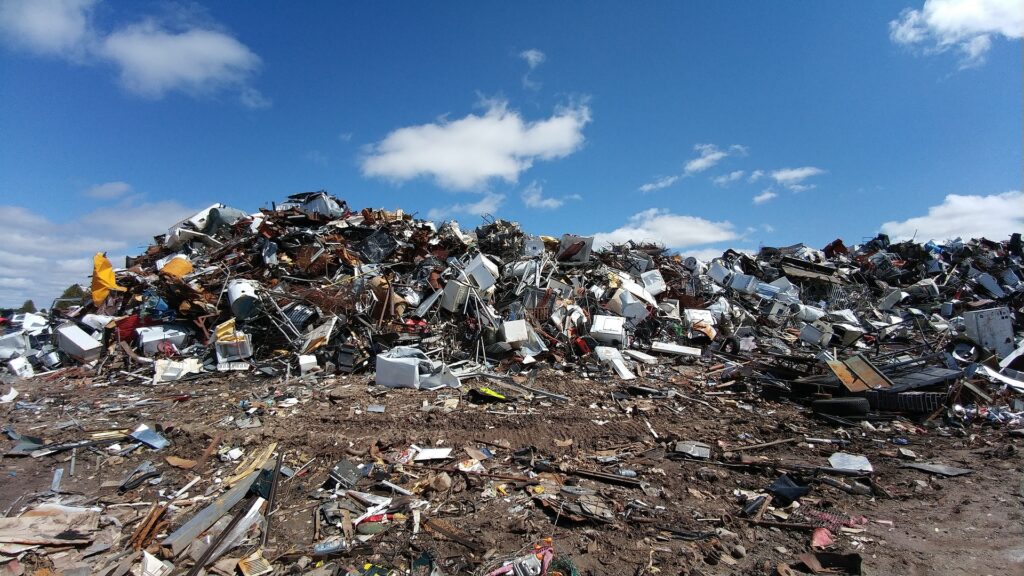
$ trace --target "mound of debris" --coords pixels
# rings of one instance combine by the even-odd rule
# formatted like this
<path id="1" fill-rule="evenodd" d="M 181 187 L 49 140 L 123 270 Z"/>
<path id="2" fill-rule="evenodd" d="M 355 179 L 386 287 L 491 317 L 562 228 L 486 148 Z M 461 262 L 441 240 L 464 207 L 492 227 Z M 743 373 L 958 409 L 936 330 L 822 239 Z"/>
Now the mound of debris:
<path id="1" fill-rule="evenodd" d="M 514 222 L 493 219 L 467 233 L 454 221 L 436 225 L 403 212 L 367 209 L 357 212 L 327 192 L 301 193 L 254 215 L 218 203 L 173 226 L 144 252 L 116 270 L 104 254 L 96 254 L 90 300 L 67 309 L 15 316 L 1 339 L 10 458 L 70 463 L 54 470 L 48 491 L 26 495 L 24 514 L 0 519 L 0 564 L 8 575 L 48 564 L 66 574 L 165 574 L 186 565 L 189 573 L 508 574 L 604 573 L 544 534 L 569 525 L 570 550 L 598 552 L 599 533 L 626 524 L 645 542 L 684 542 L 690 552 L 669 562 L 737 565 L 748 554 L 727 535 L 756 526 L 810 531 L 809 551 L 787 564 L 781 552 L 767 553 L 779 571 L 831 569 L 860 574 L 860 556 L 814 553 L 863 523 L 854 515 L 822 511 L 820 492 L 884 499 L 894 497 L 863 452 L 870 449 L 913 469 L 953 479 L 972 470 L 934 462 L 906 447 L 908 436 L 975 425 L 1020 428 L 1024 407 L 1024 289 L 1021 239 L 891 243 L 884 234 L 851 248 L 838 239 L 820 250 L 803 245 L 761 249 L 756 256 L 729 250 L 708 263 L 644 242 L 595 247 L 593 236 L 529 236 Z M 739 473 L 747 486 L 723 492 L 704 518 L 676 509 L 665 466 L 681 469 L 699 463 L 696 479 L 708 483 Z M 509 520 L 491 530 L 524 535 L 515 546 L 485 542 L 465 507 L 480 505 Z M 94 460 L 97 497 L 75 496 L 60 480 Z M 811 463 L 752 458 L 750 452 L 801 448 L 814 455 Z M 576 439 L 563 427 L 548 435 L 526 431 L 556 413 L 575 423 Z M 720 430 L 683 433 L 678 419 L 731 422 Z M 275 520 L 296 506 L 312 512 L 313 528 Z M 654 544 L 642 570 L 654 570 Z M 341 410 L 348 425 L 324 415 Z"/>

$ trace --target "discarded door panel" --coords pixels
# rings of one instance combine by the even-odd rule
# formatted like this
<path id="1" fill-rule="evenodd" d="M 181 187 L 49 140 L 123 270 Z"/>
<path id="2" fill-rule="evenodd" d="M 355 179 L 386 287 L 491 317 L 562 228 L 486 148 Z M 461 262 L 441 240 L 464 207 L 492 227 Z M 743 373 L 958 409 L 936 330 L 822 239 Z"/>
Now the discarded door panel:
<path id="1" fill-rule="evenodd" d="M 999 358 L 1004 358 L 1014 351 L 1013 315 L 1007 307 L 964 312 L 964 321 L 968 338 L 985 347 L 994 351 Z"/>
<path id="2" fill-rule="evenodd" d="M 868 390 L 887 389 L 892 387 L 892 382 L 868 360 L 860 354 L 844 361 L 832 360 L 826 362 L 831 371 L 850 392 L 863 392 Z"/>

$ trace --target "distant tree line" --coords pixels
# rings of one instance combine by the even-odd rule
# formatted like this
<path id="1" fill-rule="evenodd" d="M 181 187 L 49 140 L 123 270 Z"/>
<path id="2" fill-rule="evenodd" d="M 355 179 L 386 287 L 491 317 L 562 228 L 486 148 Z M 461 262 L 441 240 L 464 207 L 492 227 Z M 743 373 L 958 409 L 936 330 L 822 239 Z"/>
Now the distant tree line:
<path id="1" fill-rule="evenodd" d="M 79 284 L 73 284 L 64 290 L 54 308 L 58 310 L 64 310 L 81 304 L 84 299 L 88 296 L 88 291 Z M 33 299 L 28 299 L 15 312 L 22 313 L 34 313 L 38 311 Z"/>

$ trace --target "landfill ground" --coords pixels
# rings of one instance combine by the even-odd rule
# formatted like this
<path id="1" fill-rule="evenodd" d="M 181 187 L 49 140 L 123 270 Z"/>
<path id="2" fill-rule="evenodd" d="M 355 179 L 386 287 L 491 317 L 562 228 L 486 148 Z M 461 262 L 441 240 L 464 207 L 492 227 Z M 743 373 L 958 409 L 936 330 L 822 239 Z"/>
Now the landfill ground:
<path id="1" fill-rule="evenodd" d="M 365 547 L 324 561 L 320 569 L 361 567 L 364 560 L 388 567 L 407 567 L 423 552 L 429 552 L 446 574 L 480 574 L 550 536 L 558 557 L 569 556 L 581 574 L 777 574 L 791 564 L 801 574 L 798 556 L 811 551 L 811 531 L 752 524 L 743 519 L 737 490 L 761 491 L 791 465 L 825 466 L 836 446 L 807 444 L 803 438 L 848 438 L 847 452 L 866 455 L 874 466 L 876 483 L 892 498 L 849 494 L 817 483 L 799 507 L 867 520 L 834 531 L 831 552 L 860 554 L 864 575 L 1024 574 L 1024 487 L 1019 439 L 998 427 L 976 426 L 961 430 L 942 425 L 941 418 L 921 426 L 903 418 L 874 422 L 874 431 L 823 424 L 801 406 L 725 387 L 708 394 L 709 363 L 676 365 L 670 378 L 622 382 L 615 378 L 592 380 L 546 370 L 531 385 L 569 398 L 567 403 L 533 395 L 505 403 L 473 404 L 464 390 L 383 389 L 361 376 L 303 380 L 234 375 L 161 385 L 106 385 L 100 378 L 38 378 L 16 382 L 22 401 L 39 409 L 1 407 L 5 424 L 51 442 L 81 439 L 83 432 L 160 424 L 171 444 L 157 453 L 144 448 L 122 458 L 105 449 L 77 450 L 75 474 L 62 478 L 61 501 L 77 506 L 100 505 L 121 524 L 113 550 L 119 550 L 162 490 L 175 491 L 196 476 L 201 479 L 174 506 L 171 529 L 209 502 L 195 499 L 236 467 L 214 457 L 200 470 L 188 471 L 166 465 L 166 456 L 197 460 L 216 435 L 222 447 L 241 447 L 247 454 L 276 441 L 284 451 L 284 465 L 294 470 L 315 458 L 298 476 L 280 481 L 277 510 L 263 555 L 284 573 L 313 573 L 317 493 L 336 461 L 372 462 L 411 445 L 454 447 L 458 459 L 463 447 L 491 447 L 488 472 L 523 477 L 524 467 L 512 461 L 513 451 L 529 446 L 565 469 L 634 469 L 646 488 L 619 486 L 557 472 L 538 474 L 546 492 L 568 482 L 593 490 L 613 508 L 612 520 L 573 522 L 540 508 L 530 496 L 537 486 L 452 472 L 450 489 L 421 491 L 429 503 L 422 517 L 446 522 L 470 542 L 458 543 L 423 529 L 414 537 L 407 520 L 391 523 Z M 11 516 L 49 494 L 55 468 L 69 469 L 71 455 L 67 452 L 50 457 L 3 457 L 0 509 Z M 50 551 L 46 554 L 23 554 L 20 564 L 25 574 L 73 573 L 72 567 L 88 566 L 98 574 L 102 555 L 82 559 L 80 550 Z M 973 470 L 969 475 L 946 478 L 903 467 L 892 438 L 906 438 L 918 461 L 937 462 Z M 115 486 L 144 459 L 152 459 L 164 470 L 160 484 L 119 494 Z M 238 415 L 243 400 L 257 406 L 271 396 L 298 398 L 294 407 L 264 406 L 259 428 L 241 429 L 224 418 Z M 676 440 L 698 440 L 712 446 L 710 461 L 668 458 Z M 403 486 L 425 484 L 438 473 L 410 467 L 387 477 Z M 638 383 L 675 394 L 671 398 L 611 397 Z M 694 540 L 679 539 L 667 529 L 715 535 Z M 592 457 L 618 454 L 619 462 L 600 467 Z M 238 559 L 256 547 L 251 542 L 229 555 Z M 385 406 L 385 413 L 367 413 L 370 404 Z M 630 501 L 646 504 L 626 515 Z M 758 449 L 757 444 L 795 440 Z M 782 520 L 768 511 L 761 520 Z M 751 466 L 737 464 L 741 453 Z M 436 465 L 451 469 L 451 460 Z M 5 438 L 4 452 L 14 444 Z"/>

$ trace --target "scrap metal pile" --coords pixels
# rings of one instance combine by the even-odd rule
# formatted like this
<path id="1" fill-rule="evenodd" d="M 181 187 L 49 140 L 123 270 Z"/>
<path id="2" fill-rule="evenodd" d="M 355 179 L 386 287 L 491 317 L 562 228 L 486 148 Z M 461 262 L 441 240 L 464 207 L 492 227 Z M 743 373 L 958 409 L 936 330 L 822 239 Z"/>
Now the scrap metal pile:
<path id="1" fill-rule="evenodd" d="M 636 399 L 712 406 L 695 395 L 743 394 L 763 401 L 801 404 L 828 426 L 858 429 L 862 421 L 938 421 L 959 426 L 982 422 L 1020 429 L 1024 410 L 1024 280 L 1021 239 L 891 243 L 882 235 L 850 248 L 838 239 L 819 251 L 804 245 L 762 249 L 755 256 L 730 250 L 707 263 L 646 242 L 595 247 L 593 236 L 530 236 L 509 220 L 490 220 L 468 233 L 451 221 L 440 226 L 399 211 L 359 210 L 324 192 L 298 194 L 253 215 L 218 204 L 174 225 L 145 252 L 116 270 L 102 253 L 95 258 L 91 301 L 67 310 L 21 316 L 0 340 L 0 356 L 13 376 L 2 400 L 12 412 L 42 409 L 19 395 L 38 382 L 88 381 L 90 387 L 202 386 L 243 377 L 271 392 L 263 399 L 246 400 L 229 423 L 241 430 L 260 427 L 259 414 L 296 405 L 312 389 L 317 395 L 340 380 L 368 383 L 373 399 L 401 387 L 439 392 L 434 410 L 449 415 L 461 399 L 473 405 L 511 405 L 524 398 L 559 404 L 577 400 L 551 390 L 539 376 L 583 379 L 606 388 L 616 406 Z M 463 456 L 432 446 L 387 446 L 374 441 L 362 459 L 331 461 L 316 495 L 316 545 L 278 558 L 283 567 L 301 557 L 323 559 L 365 551 L 390 524 L 463 544 L 477 556 L 471 536 L 437 517 L 429 496 L 448 492 L 456 475 L 507 481 L 509 487 L 486 484 L 492 499 L 513 488 L 524 490 L 516 505 L 548 510 L 554 522 L 614 523 L 628 517 L 657 517 L 657 511 L 639 498 L 665 497 L 611 454 L 595 461 L 608 469 L 555 463 L 532 447 L 476 444 Z M 141 574 L 162 574 L 171 564 L 261 575 L 277 569 L 262 557 L 276 496 L 285 481 L 302 474 L 308 459 L 288 461 L 275 443 L 245 452 L 214 440 L 198 460 L 171 467 L 200 470 L 214 454 L 230 465 L 206 491 L 210 505 L 179 504 L 191 484 L 167 492 L 125 535 L 105 525 L 106 555 L 92 573 L 117 574 L 142 561 Z M 0 518 L 0 553 L 5 566 L 38 546 L 96 547 L 101 526 L 97 508 L 46 503 L 18 517 Z M 13 454 L 40 458 L 86 450 L 122 458 L 165 449 L 169 442 L 158 426 L 119 427 L 53 442 L 7 427 Z M 807 469 L 788 469 L 764 493 L 744 492 L 735 513 L 761 523 L 767 509 L 788 506 L 810 490 L 795 480 Z M 854 478 L 826 484 L 850 494 L 884 495 L 885 489 L 866 479 L 872 468 L 865 457 L 836 451 L 820 471 Z M 570 574 L 576 569 L 547 542 L 494 568 L 510 574 Z M 713 446 L 693 439 L 660 437 L 635 405 L 625 412 L 641 420 L 666 454 L 705 462 Z M 558 472 L 636 492 L 619 506 L 577 482 L 560 484 L 543 475 Z M 149 457 L 116 487 L 121 495 L 146 486 L 168 466 Z M 665 536 L 700 541 L 721 537 L 721 531 L 670 529 L 659 523 Z M 443 574 L 444 565 L 425 554 L 402 573 Z M 62 541 L 57 535 L 70 524 L 89 527 Z M 34 534 L 32 542 L 8 535 L 18 530 Z M 135 555 L 106 551 L 125 544 Z M 227 553 L 246 542 L 247 554 Z M 384 412 L 385 406 L 373 403 L 366 412 Z M 735 466 L 757 466 L 739 458 Z"/>
<path id="2" fill-rule="evenodd" d="M 350 210 L 345 202 L 321 192 L 292 195 L 285 203 L 252 215 L 217 204 L 175 225 L 116 275 L 104 255 L 97 255 L 91 302 L 65 319 L 29 315 L 0 342 L 0 351 L 18 376 L 80 363 L 113 380 L 151 376 L 155 384 L 210 372 L 255 369 L 266 375 L 288 372 L 298 375 L 376 372 L 376 383 L 386 386 L 459 386 L 459 380 L 480 373 L 520 373 L 539 361 L 582 375 L 612 371 L 625 381 L 657 369 L 658 358 L 697 358 L 712 350 L 733 361 L 756 352 L 759 361 L 744 366 L 746 377 L 788 391 L 809 386 L 852 393 L 872 392 L 871 403 L 900 401 L 891 394 L 956 380 L 963 362 L 1014 356 L 1023 292 L 1020 235 L 1007 242 L 980 240 L 943 244 L 890 243 L 884 235 L 849 250 L 839 239 L 820 251 L 803 245 L 763 249 L 755 256 L 729 251 L 709 263 L 671 253 L 656 245 L 630 242 L 595 251 L 592 236 L 528 236 L 514 223 L 496 219 L 466 235 L 454 221 L 438 227 L 398 211 Z M 985 374 L 1011 386 L 1021 386 L 1011 360 L 985 367 Z"/>

